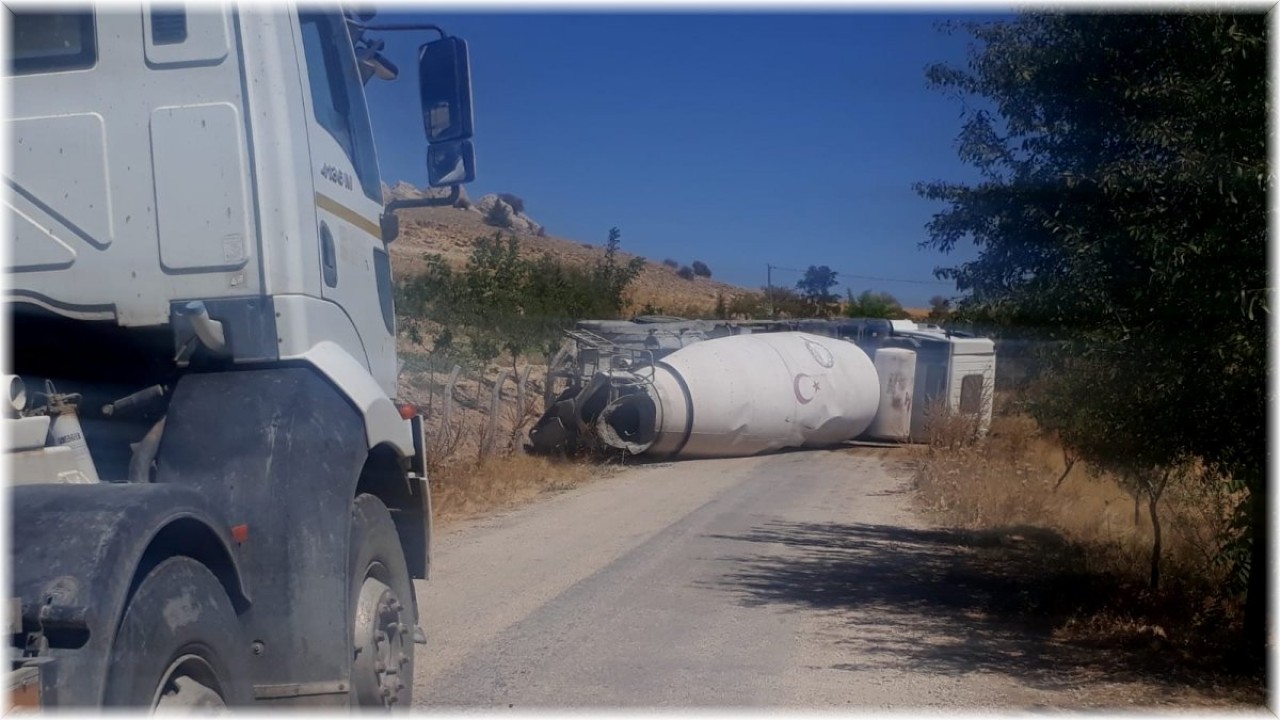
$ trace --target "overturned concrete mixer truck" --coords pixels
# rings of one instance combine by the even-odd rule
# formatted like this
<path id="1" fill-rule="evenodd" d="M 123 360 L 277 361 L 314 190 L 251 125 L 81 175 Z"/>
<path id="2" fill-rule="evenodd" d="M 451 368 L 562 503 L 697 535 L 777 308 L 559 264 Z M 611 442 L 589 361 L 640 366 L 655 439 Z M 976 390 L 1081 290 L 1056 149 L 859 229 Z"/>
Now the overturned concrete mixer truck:
<path id="1" fill-rule="evenodd" d="M 904 442 L 925 440 L 930 415 L 939 412 L 972 416 L 980 433 L 986 431 L 991 417 L 995 362 L 992 340 L 903 321 L 864 319 L 833 321 L 709 321 L 640 317 L 634 321 L 583 321 L 567 333 L 568 342 L 550 364 L 545 413 L 530 432 L 530 448 L 542 452 L 573 451 L 588 443 L 633 455 L 676 458 L 749 455 L 782 448 L 829 446 L 857 438 Z"/>

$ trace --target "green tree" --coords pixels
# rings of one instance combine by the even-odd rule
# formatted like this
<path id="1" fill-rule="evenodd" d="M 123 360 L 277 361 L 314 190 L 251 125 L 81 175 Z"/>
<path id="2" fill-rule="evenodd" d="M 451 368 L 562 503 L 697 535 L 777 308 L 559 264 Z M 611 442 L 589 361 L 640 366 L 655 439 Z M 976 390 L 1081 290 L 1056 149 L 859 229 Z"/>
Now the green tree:
<path id="1" fill-rule="evenodd" d="M 1075 342 L 1056 349 L 1057 354 L 1066 351 L 1048 374 L 1030 387 L 1027 407 L 1045 430 L 1055 435 L 1066 450 L 1064 457 L 1068 471 L 1077 457 L 1088 460 L 1090 473 L 1110 472 L 1134 498 L 1135 525 L 1138 520 L 1140 503 L 1145 500 L 1153 532 L 1148 585 L 1153 590 L 1159 589 L 1163 536 L 1159 505 L 1169 484 L 1182 478 L 1192 459 L 1180 437 L 1177 412 L 1161 412 L 1144 417 L 1134 416 L 1133 410 L 1176 400 L 1176 392 L 1168 385 L 1153 388 L 1116 372 L 1113 363 Z M 1153 399 L 1142 395 L 1163 390 L 1162 396 Z M 1105 402 L 1090 401 L 1095 395 L 1107 398 Z"/>
<path id="2" fill-rule="evenodd" d="M 716 301 L 713 312 L 716 319 L 729 319 L 729 314 L 728 303 L 723 293 L 724 292 L 717 292 Z"/>
<path id="3" fill-rule="evenodd" d="M 746 292 L 732 296 L 727 303 L 727 312 L 729 317 L 733 318 L 754 319 L 766 316 L 768 308 L 764 293 Z"/>
<path id="4" fill-rule="evenodd" d="M 765 288 L 766 297 L 775 317 L 796 318 L 811 317 L 816 314 L 817 306 L 810 302 L 799 293 L 791 288 L 781 287 Z"/>
<path id="5" fill-rule="evenodd" d="M 831 292 L 837 281 L 837 272 L 825 265 L 819 266 L 809 265 L 802 279 L 797 282 L 795 286 L 799 293 L 810 306 L 812 315 L 826 314 L 838 300 L 838 296 Z"/>
<path id="6" fill-rule="evenodd" d="M 502 229 L 508 229 L 512 227 L 514 223 L 511 212 L 506 204 L 500 199 L 495 199 L 493 204 L 485 215 L 484 222 L 488 225 Z"/>
<path id="7" fill-rule="evenodd" d="M 976 183 L 930 182 L 916 186 L 923 196 L 947 205 L 930 223 L 926 247 L 947 252 L 968 241 L 980 251 L 974 260 L 936 271 L 966 293 L 958 309 L 971 318 L 1029 328 L 1072 343 L 1055 368 L 1091 415 L 1077 443 L 1088 461 L 1113 462 L 1123 450 L 1104 442 L 1109 436 L 1130 450 L 1134 437 L 1158 440 L 1137 464 L 1143 471 L 1176 468 L 1190 456 L 1250 490 L 1240 516 L 1246 531 L 1238 560 L 1248 572 L 1245 635 L 1259 651 L 1265 628 L 1267 547 L 1266 492 L 1267 321 L 1266 198 L 1268 191 L 1265 16 L 1219 12 L 1147 14 L 1022 14 L 1013 21 L 965 25 L 976 41 L 967 69 L 937 64 L 926 71 L 931 85 L 965 101 L 958 154 L 981 173 Z M 1127 382 L 1132 391 L 1118 394 L 1088 389 Z M 1041 422 L 1053 422 L 1051 404 L 1040 408 Z"/>
<path id="8" fill-rule="evenodd" d="M 935 295 L 929 299 L 930 309 L 928 320 L 935 322 L 940 322 L 949 319 L 953 312 L 952 303 L 951 299 L 941 295 Z"/>
<path id="9" fill-rule="evenodd" d="M 610 227 L 603 258 L 596 263 L 593 270 L 593 276 L 603 297 L 607 302 L 609 310 L 608 318 L 616 318 L 621 316 L 621 312 L 626 302 L 625 290 L 645 266 L 645 260 L 641 257 L 634 257 L 622 264 L 618 256 L 621 236 L 621 231 L 616 227 Z"/>
<path id="10" fill-rule="evenodd" d="M 497 197 L 504 202 L 516 213 L 523 213 L 525 209 L 525 204 L 523 199 L 511 193 L 500 193 Z"/>
<path id="11" fill-rule="evenodd" d="M 513 367 L 521 355 L 534 340 L 536 332 L 524 314 L 525 295 L 529 266 L 521 257 L 517 238 L 496 233 L 492 236 L 478 238 L 474 241 L 472 253 L 461 276 L 463 298 L 457 306 L 473 349 L 484 360 L 492 360 L 501 350 L 510 353 Z"/>
<path id="12" fill-rule="evenodd" d="M 898 300 L 891 293 L 880 291 L 865 290 L 856 297 L 847 288 L 847 299 L 846 316 L 853 317 L 903 319 L 909 317 Z"/>
<path id="13" fill-rule="evenodd" d="M 400 327 L 407 337 L 421 339 L 426 322 L 440 327 L 435 338 L 436 350 L 452 349 L 458 337 L 466 339 L 466 352 L 485 363 L 507 352 L 514 367 L 520 357 L 533 349 L 553 353 L 561 338 L 561 332 L 582 318 L 618 318 L 625 303 L 625 292 L 644 263 L 639 257 L 624 263 L 618 262 L 619 231 L 612 229 L 605 255 L 592 267 L 571 266 L 547 254 L 531 259 L 522 257 L 516 238 L 499 234 L 475 239 L 469 261 L 461 271 L 454 271 L 440 255 L 427 255 L 427 270 L 399 286 L 396 301 Z"/>

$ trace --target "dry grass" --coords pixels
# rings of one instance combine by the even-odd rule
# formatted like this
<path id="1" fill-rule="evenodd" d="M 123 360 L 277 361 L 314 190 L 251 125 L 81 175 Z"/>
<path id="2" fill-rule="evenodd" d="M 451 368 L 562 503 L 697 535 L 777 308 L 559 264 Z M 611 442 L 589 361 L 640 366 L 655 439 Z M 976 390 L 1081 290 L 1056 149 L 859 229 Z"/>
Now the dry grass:
<path id="1" fill-rule="evenodd" d="M 600 476 L 602 468 L 586 463 L 530 455 L 517 451 L 509 454 L 478 460 L 457 462 L 439 467 L 430 474 L 434 515 L 437 521 L 444 524 L 524 504 L 545 493 L 567 490 Z"/>
<path id="2" fill-rule="evenodd" d="M 1078 463 L 1059 485 L 1065 465 L 1061 445 L 1041 433 L 1032 419 L 1014 413 L 995 417 L 987 438 L 977 441 L 964 419 L 938 419 L 932 424 L 930 444 L 915 449 L 915 484 L 919 504 L 941 523 L 984 534 L 990 562 L 1006 564 L 1014 558 L 1018 582 L 1026 586 L 1025 608 L 1038 619 L 1052 623 L 1054 640 L 1128 654 L 1161 672 L 1188 673 L 1194 677 L 1214 676 L 1231 668 L 1241 642 L 1242 598 L 1227 590 L 1227 567 L 1214 560 L 1235 498 L 1222 489 L 1225 484 L 1194 477 L 1168 490 L 1160 508 L 1165 535 L 1161 587 L 1154 592 L 1147 587 L 1151 547 L 1151 527 L 1144 498 L 1136 516 L 1134 498 L 1114 479 Z"/>
<path id="3" fill-rule="evenodd" d="M 442 525 L 528 503 L 544 493 L 567 489 L 603 475 L 604 468 L 585 462 L 530 456 L 522 450 L 529 427 L 542 413 L 542 389 L 546 371 L 544 366 L 533 366 L 522 402 L 511 379 L 504 383 L 497 417 L 491 422 L 489 411 L 495 381 L 503 368 L 488 366 L 479 373 L 466 373 L 458 382 L 449 423 L 443 423 L 444 391 L 448 373 L 406 369 L 400 376 L 399 398 L 419 406 L 427 416 L 427 468 L 436 522 Z M 403 339 L 401 350 L 421 348 L 409 348 Z"/>

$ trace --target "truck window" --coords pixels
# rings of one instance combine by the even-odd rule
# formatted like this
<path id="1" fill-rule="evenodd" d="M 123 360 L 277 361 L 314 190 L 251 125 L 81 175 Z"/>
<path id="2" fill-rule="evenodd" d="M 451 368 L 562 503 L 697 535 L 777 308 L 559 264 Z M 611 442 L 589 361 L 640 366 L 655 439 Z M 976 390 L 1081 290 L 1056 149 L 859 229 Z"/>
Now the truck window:
<path id="1" fill-rule="evenodd" d="M 351 161 L 364 195 L 381 204 L 381 188 L 372 133 L 361 81 L 345 23 L 340 16 L 326 13 L 304 12 L 299 14 L 302 38 L 314 113 L 319 123 L 335 138 Z"/>
<path id="2" fill-rule="evenodd" d="M 389 256 L 384 249 L 375 246 L 373 250 L 375 275 L 382 316 L 387 330 L 390 335 L 395 336 L 394 286 L 392 280 Z"/>
<path id="3" fill-rule="evenodd" d="M 181 5 L 174 6 L 153 6 L 151 12 L 152 44 L 159 45 L 178 44 L 184 42 L 187 37 L 187 18 L 185 7 Z"/>
<path id="4" fill-rule="evenodd" d="M 959 412 L 966 414 L 976 414 L 981 412 L 985 386 L 983 374 L 971 374 L 962 378 L 959 405 Z"/>
<path id="5" fill-rule="evenodd" d="M 67 9 L 60 12 L 29 12 L 6 8 L 10 14 L 10 22 L 12 55 L 10 69 L 11 74 L 30 74 L 71 70 L 92 67 L 97 61 L 94 15 L 92 11 Z"/>

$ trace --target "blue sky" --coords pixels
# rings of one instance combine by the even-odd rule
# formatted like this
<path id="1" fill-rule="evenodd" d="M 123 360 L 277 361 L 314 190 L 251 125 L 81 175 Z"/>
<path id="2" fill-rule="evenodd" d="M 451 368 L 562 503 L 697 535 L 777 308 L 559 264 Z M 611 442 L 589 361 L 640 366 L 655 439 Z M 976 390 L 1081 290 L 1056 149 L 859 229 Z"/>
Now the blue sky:
<path id="1" fill-rule="evenodd" d="M 955 156 L 960 104 L 925 86 L 924 67 L 935 61 L 964 62 L 968 36 L 938 31 L 939 14 L 823 14 L 409 14 L 382 12 L 376 19 L 432 21 L 469 42 L 473 76 L 478 178 L 467 190 L 474 198 L 490 192 L 511 192 L 526 200 L 527 212 L 556 236 L 602 244 L 611 225 L 621 228 L 623 248 L 652 258 L 707 262 L 716 278 L 753 288 L 765 285 L 765 264 L 794 268 L 825 264 L 843 273 L 838 288 L 889 290 L 907 305 L 920 306 L 935 294 L 955 295 L 954 286 L 933 283 L 932 269 L 972 257 L 969 247 L 947 256 L 918 249 L 926 223 L 939 206 L 916 197 L 911 183 L 931 179 L 967 180 L 976 175 Z M 415 52 L 422 33 L 385 33 L 388 57 L 402 69 L 401 81 L 370 83 L 370 104 L 384 179 L 425 185 L 425 148 L 416 90 Z M 793 285 L 799 274 L 775 270 L 774 284 Z M 856 279 L 849 274 L 918 281 L 910 283 Z"/>

